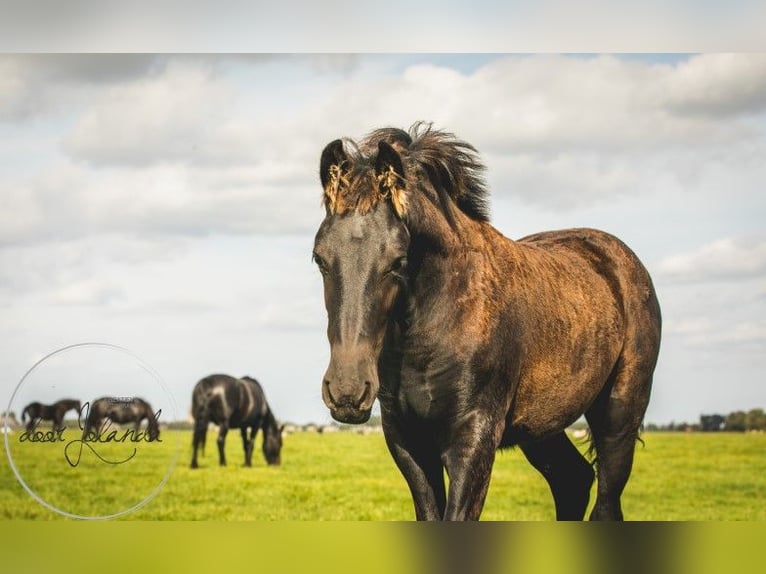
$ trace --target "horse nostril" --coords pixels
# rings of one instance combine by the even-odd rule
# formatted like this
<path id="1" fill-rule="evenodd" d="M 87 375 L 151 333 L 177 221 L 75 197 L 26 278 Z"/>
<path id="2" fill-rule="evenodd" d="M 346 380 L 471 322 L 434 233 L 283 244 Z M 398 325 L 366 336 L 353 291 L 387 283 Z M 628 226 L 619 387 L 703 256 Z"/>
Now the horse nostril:
<path id="1" fill-rule="evenodd" d="M 370 381 L 365 381 L 365 388 L 358 402 L 357 407 L 359 407 L 365 403 L 369 398 L 371 394 L 372 385 Z"/>
<path id="2" fill-rule="evenodd" d="M 331 389 L 331 384 L 329 380 L 325 379 L 324 382 L 325 389 L 327 394 L 328 401 L 332 404 L 336 404 L 336 401 L 332 394 Z"/>

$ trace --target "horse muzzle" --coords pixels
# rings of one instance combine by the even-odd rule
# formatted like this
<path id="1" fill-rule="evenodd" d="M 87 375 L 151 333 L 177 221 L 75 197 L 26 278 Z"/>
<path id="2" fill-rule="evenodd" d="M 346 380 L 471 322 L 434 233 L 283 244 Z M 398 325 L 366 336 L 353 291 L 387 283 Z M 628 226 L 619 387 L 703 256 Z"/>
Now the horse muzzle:
<path id="1" fill-rule="evenodd" d="M 352 382 L 341 382 L 331 376 L 329 369 L 323 381 L 322 394 L 323 400 L 329 409 L 333 418 L 339 422 L 351 424 L 361 424 L 369 420 L 373 404 L 377 395 L 378 386 L 377 377 L 365 377 Z"/>

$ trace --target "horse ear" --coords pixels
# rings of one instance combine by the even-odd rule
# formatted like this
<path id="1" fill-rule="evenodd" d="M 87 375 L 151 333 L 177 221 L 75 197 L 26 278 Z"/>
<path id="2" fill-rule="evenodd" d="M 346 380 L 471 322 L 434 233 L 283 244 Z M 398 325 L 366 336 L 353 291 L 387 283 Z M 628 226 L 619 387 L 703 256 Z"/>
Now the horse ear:
<path id="1" fill-rule="evenodd" d="M 328 144 L 324 149 L 321 155 L 320 166 L 320 177 L 323 188 L 326 188 L 331 178 L 331 169 L 333 165 L 341 166 L 348 158 L 343 147 L 343 143 L 341 139 L 336 139 Z"/>
<path id="2" fill-rule="evenodd" d="M 399 217 L 404 217 L 407 207 L 406 196 L 404 190 L 405 174 L 402 159 L 399 153 L 390 145 L 384 141 L 380 141 L 378 145 L 378 153 L 375 165 L 375 170 L 380 187 L 381 193 L 385 196 L 391 198 L 394 209 Z"/>
<path id="3" fill-rule="evenodd" d="M 328 144 L 324 149 L 321 155 L 320 166 L 320 178 L 324 193 L 324 201 L 327 208 L 330 213 L 335 212 L 340 185 L 342 180 L 348 172 L 348 157 L 344 149 L 342 140 L 336 139 Z"/>

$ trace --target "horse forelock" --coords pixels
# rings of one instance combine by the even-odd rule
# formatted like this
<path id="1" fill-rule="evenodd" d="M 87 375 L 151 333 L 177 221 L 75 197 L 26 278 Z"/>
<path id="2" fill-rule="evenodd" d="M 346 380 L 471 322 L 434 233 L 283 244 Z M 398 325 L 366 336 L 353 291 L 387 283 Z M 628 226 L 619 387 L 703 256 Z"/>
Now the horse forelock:
<path id="1" fill-rule="evenodd" d="M 367 215 L 379 202 L 391 199 L 392 205 L 399 217 L 404 218 L 408 211 L 408 201 L 421 186 L 415 185 L 413 179 L 426 180 L 437 194 L 446 193 L 465 214 L 475 220 L 487 221 L 489 217 L 487 204 L 488 192 L 482 175 L 485 168 L 473 146 L 444 131 L 433 130 L 429 123 L 417 122 L 407 132 L 397 128 L 382 128 L 372 131 L 359 144 L 349 139 L 343 140 L 347 159 L 341 163 L 330 167 L 328 181 L 324 191 L 324 203 L 330 213 L 342 215 L 351 211 Z M 375 168 L 379 142 L 385 142 L 400 154 L 405 172 L 403 178 L 390 166 L 378 175 Z"/>
<path id="2" fill-rule="evenodd" d="M 325 188 L 324 199 L 325 205 L 332 214 L 342 215 L 349 212 L 356 212 L 364 215 L 368 213 L 379 203 L 387 198 L 387 194 L 383 190 L 379 176 L 375 172 L 373 158 L 362 153 L 353 141 L 346 140 L 346 144 L 349 149 L 348 159 L 339 164 L 330 166 L 328 183 Z"/>

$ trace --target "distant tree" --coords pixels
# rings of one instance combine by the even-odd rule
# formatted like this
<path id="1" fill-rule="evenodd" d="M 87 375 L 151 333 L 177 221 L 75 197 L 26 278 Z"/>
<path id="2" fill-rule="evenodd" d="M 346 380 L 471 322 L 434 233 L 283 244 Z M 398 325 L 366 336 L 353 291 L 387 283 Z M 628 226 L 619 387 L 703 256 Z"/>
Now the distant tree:
<path id="1" fill-rule="evenodd" d="M 735 431 L 744 432 L 747 427 L 747 420 L 746 422 L 747 414 L 743 411 L 735 411 L 728 414 L 726 418 L 725 429 L 729 431 Z"/>
<path id="2" fill-rule="evenodd" d="M 706 415 L 700 415 L 700 430 L 704 432 L 721 431 L 726 422 L 726 418 L 722 415 L 718 414 Z"/>
<path id="3" fill-rule="evenodd" d="M 757 430 L 761 431 L 766 430 L 766 414 L 763 409 L 757 408 L 749 411 L 745 417 L 745 426 L 747 430 Z"/>

